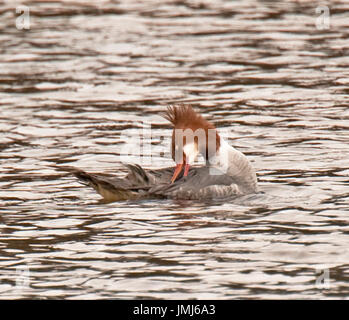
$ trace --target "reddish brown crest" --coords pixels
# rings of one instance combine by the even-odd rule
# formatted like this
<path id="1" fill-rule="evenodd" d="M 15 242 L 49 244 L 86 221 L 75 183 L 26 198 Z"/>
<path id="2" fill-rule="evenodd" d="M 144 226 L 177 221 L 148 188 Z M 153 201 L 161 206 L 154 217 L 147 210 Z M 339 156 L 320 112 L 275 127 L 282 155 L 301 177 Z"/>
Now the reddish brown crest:
<path id="1" fill-rule="evenodd" d="M 204 129 L 206 136 L 206 153 L 205 157 L 208 158 L 208 130 L 211 129 L 215 130 L 215 126 L 211 123 L 205 119 L 199 114 L 189 105 L 178 105 L 176 106 L 168 106 L 166 113 L 162 116 L 166 119 L 173 125 L 172 144 L 172 158 L 175 159 L 175 129 L 180 129 L 184 130 L 186 129 L 190 129 L 194 132 L 198 129 Z M 220 137 L 216 131 L 216 150 L 218 150 L 220 146 Z M 184 140 L 183 145 L 186 144 Z"/>

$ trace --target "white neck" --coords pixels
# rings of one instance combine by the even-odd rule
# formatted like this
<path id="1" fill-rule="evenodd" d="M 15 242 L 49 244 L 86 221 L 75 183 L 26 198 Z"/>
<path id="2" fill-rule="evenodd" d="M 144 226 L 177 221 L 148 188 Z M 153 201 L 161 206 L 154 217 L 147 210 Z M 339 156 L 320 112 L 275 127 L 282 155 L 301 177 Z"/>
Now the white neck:
<path id="1" fill-rule="evenodd" d="M 226 174 L 234 178 L 234 182 L 244 191 L 257 192 L 257 179 L 256 174 L 254 170 L 246 156 L 242 153 L 231 146 L 221 137 L 220 140 L 220 147 L 217 151 L 215 156 L 209 159 L 209 166 L 213 169 L 219 169 L 217 170 L 212 170 L 212 172 L 222 172 L 219 174 Z"/>

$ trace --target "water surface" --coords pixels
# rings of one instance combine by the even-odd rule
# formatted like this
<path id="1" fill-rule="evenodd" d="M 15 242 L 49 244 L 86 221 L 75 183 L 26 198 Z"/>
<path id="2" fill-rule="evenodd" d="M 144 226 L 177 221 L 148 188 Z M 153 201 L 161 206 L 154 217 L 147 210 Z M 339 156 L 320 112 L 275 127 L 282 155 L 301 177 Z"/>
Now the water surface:
<path id="1" fill-rule="evenodd" d="M 73 0 L 68 2 L 0 1 L 0 267 L 0 298 L 55 298 L 78 299 L 121 298 L 190 299 L 275 298 L 279 299 L 346 298 L 348 294 L 349 230 L 349 164 L 348 160 L 349 122 L 348 94 L 349 72 L 349 7 L 346 1 L 330 1 L 330 29 L 318 29 L 315 1 L 121 1 L 90 2 Z M 151 126 L 151 135 L 143 138 L 147 147 L 128 159 L 153 169 L 173 165 L 169 152 L 170 128 L 160 114 L 171 103 L 191 103 L 213 121 L 230 144 L 247 155 L 256 169 L 262 194 L 221 202 L 205 202 L 162 200 L 103 203 L 94 191 L 79 184 L 76 179 L 56 167 L 67 165 L 93 172 L 125 174 L 122 164 L 128 146 L 137 153 L 137 135 Z M 15 5 L 26 4 L 30 9 L 30 30 L 16 29 Z"/>

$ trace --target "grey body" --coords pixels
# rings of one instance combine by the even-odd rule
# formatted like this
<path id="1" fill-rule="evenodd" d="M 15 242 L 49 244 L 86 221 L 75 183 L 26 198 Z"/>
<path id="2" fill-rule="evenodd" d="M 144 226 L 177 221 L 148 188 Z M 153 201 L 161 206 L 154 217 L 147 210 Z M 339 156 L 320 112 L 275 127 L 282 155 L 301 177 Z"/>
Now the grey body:
<path id="1" fill-rule="evenodd" d="M 129 172 L 124 178 L 113 177 L 96 174 L 90 174 L 78 169 L 69 169 L 83 184 L 93 187 L 106 201 L 116 201 L 132 199 L 162 198 L 183 199 L 194 199 L 198 200 L 209 199 L 217 199 L 257 192 L 257 187 L 245 188 L 244 184 L 240 185 L 244 181 L 237 177 L 233 177 L 222 172 L 217 168 L 212 175 L 212 167 L 208 166 L 200 167 L 191 167 L 187 177 L 180 176 L 172 185 L 170 182 L 174 171 L 174 167 L 165 168 L 154 170 L 145 170 L 138 165 L 127 165 Z"/>
<path id="2" fill-rule="evenodd" d="M 159 197 L 163 198 L 184 199 L 216 199 L 258 192 L 256 174 L 248 159 L 239 151 L 232 147 L 219 135 L 214 126 L 193 110 L 191 106 L 180 105 L 178 106 L 170 106 L 164 116 L 173 125 L 172 144 L 172 156 L 177 164 L 181 164 L 184 160 L 180 161 L 176 158 L 176 154 L 185 155 L 185 168 L 190 167 L 189 174 L 183 178 L 183 172 L 177 178 L 177 171 L 174 177 L 174 168 L 166 168 L 155 170 L 145 170 L 138 165 L 127 165 L 129 172 L 125 178 L 108 177 L 96 174 L 90 174 L 74 168 L 72 172 L 85 184 L 91 186 L 108 201 Z M 190 140 L 181 136 L 178 140 L 177 132 L 183 128 L 192 132 L 200 130 L 204 142 L 207 137 L 207 143 L 199 144 L 199 136 Z M 192 167 L 199 153 L 206 159 L 206 165 L 202 167 Z M 171 180 L 176 182 L 171 184 Z"/>

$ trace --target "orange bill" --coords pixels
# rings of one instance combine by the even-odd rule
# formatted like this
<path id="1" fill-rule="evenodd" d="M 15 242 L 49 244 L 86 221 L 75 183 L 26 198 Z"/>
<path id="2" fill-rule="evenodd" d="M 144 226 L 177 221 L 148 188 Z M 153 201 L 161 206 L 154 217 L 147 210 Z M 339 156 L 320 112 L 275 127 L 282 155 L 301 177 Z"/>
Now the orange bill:
<path id="1" fill-rule="evenodd" d="M 184 176 L 185 178 L 188 174 L 190 166 L 189 164 L 185 164 L 184 171 L 183 177 Z"/>
<path id="2" fill-rule="evenodd" d="M 171 179 L 171 183 L 174 183 L 178 176 L 181 172 L 183 167 L 183 163 L 179 164 L 178 165 L 177 163 L 176 168 L 173 175 Z"/>

